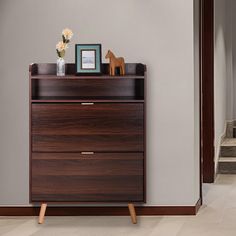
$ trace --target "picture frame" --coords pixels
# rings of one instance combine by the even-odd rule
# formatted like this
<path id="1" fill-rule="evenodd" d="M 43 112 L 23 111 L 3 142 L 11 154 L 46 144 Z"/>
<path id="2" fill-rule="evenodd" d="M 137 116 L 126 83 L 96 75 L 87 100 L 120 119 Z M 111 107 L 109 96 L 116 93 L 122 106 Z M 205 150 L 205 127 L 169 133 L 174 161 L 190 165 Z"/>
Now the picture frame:
<path id="1" fill-rule="evenodd" d="M 101 52 L 102 54 L 101 44 L 76 44 L 75 47 L 75 53 L 76 71 L 76 75 L 100 75 L 102 72 L 102 57 Z"/>

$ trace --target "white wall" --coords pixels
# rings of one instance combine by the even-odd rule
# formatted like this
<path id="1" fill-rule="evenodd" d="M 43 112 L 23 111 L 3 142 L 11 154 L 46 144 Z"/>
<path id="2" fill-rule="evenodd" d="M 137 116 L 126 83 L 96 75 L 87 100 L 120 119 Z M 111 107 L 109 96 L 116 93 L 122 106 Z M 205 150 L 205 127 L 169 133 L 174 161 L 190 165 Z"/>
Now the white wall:
<path id="1" fill-rule="evenodd" d="M 233 28 L 234 30 L 233 23 L 233 6 L 234 0 L 225 0 L 226 8 L 226 65 L 227 73 L 226 92 L 227 90 L 226 99 L 226 119 L 230 121 L 231 120 L 233 120 L 236 116 L 234 116 L 234 93 L 233 72 Z"/>
<path id="2" fill-rule="evenodd" d="M 198 113 L 196 99 L 197 90 L 195 86 L 198 79 L 194 74 L 194 44 L 193 1 L 187 0 L 151 0 L 147 1 L 139 0 L 114 1 L 106 0 L 69 0 L 65 1 L 59 0 L 0 0 L 0 7 L 0 79 L 0 105 L 1 109 L 0 136 L 0 205 L 28 204 L 28 98 L 28 65 L 32 62 L 56 62 L 55 44 L 60 38 L 60 32 L 65 27 L 70 27 L 75 33 L 73 43 L 103 43 L 103 54 L 108 49 L 112 49 L 118 55 L 124 56 L 127 62 L 142 62 L 148 65 L 147 111 L 147 197 L 148 205 L 194 205 L 199 197 L 199 172 L 197 148 L 199 144 L 199 139 L 195 138 L 198 131 L 196 125 Z M 72 44 L 65 58 L 69 62 L 74 62 L 74 48 Z"/>
<path id="3" fill-rule="evenodd" d="M 233 108 L 234 120 L 236 120 L 236 88 L 236 31 L 235 26 L 236 18 L 235 14 L 236 8 L 236 2 L 232 0 L 232 13 L 233 11 L 232 18 L 232 35 L 233 53 Z"/>
<path id="4" fill-rule="evenodd" d="M 199 168 L 200 170 L 200 159 L 199 161 L 200 153 L 200 142 L 199 144 L 200 136 L 200 80 L 199 82 L 200 76 L 200 41 L 200 9 L 199 0 L 194 0 L 194 115 L 194 159 L 195 181 L 195 185 L 200 187 L 199 185 L 200 173 Z M 199 188 L 195 189 L 196 193 L 196 197 L 199 193 Z"/>
<path id="5" fill-rule="evenodd" d="M 227 120 L 236 120 L 236 92 L 235 94 L 236 88 L 236 27 L 235 29 L 236 16 L 234 13 L 236 10 L 236 1 L 232 0 L 215 0 L 218 5 L 218 15 L 215 16 L 217 21 L 218 16 L 219 17 L 218 22 L 223 20 L 224 21 L 218 29 L 218 36 L 220 35 L 219 28 L 223 26 L 224 30 L 224 35 L 219 37 L 221 37 L 221 43 L 219 42 L 223 48 L 223 56 L 220 60 L 220 51 L 218 51 L 218 63 L 221 64 L 221 59 L 223 62 L 223 68 L 226 65 L 227 81 L 226 88 L 226 93 L 227 117 L 226 115 Z M 216 69 L 216 71 L 221 68 Z"/>
<path id="6" fill-rule="evenodd" d="M 232 80 L 232 46 L 231 13 L 231 0 L 215 0 L 215 49 L 214 72 L 214 81 L 215 103 L 215 146 L 216 166 L 217 164 L 217 158 L 219 157 L 219 153 L 221 138 L 225 132 L 226 120 L 231 120 L 233 115 L 233 109 L 232 92 L 230 91 L 233 87 Z"/>

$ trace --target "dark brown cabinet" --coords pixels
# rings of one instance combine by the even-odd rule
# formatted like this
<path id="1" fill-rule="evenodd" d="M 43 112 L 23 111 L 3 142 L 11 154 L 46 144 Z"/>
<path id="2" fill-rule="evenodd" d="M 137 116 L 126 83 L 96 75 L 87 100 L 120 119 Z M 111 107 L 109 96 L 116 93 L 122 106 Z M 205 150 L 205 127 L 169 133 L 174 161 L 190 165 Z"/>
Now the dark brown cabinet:
<path id="1" fill-rule="evenodd" d="M 70 202 L 110 202 L 141 203 L 146 201 L 145 172 L 146 161 L 145 152 L 145 83 L 146 67 L 142 64 L 126 64 L 126 76 L 108 76 L 108 65 L 103 63 L 103 76 L 75 77 L 75 64 L 67 64 L 67 72 L 65 77 L 55 77 L 56 64 L 31 64 L 30 69 L 30 201 L 43 203 Z"/>
<path id="2" fill-rule="evenodd" d="M 35 201 L 44 202 L 56 201 L 61 202 L 66 201 L 99 202 L 97 201 L 106 202 L 128 202 L 143 201 L 143 155 L 139 153 L 95 153 L 92 155 L 85 156 L 79 153 L 52 153 L 33 153 L 32 170 L 33 174 L 32 181 L 32 197 Z"/>
<path id="3" fill-rule="evenodd" d="M 143 133 L 144 129 L 143 122 L 143 104 L 125 103 L 88 103 L 82 103 L 78 104 L 32 104 L 32 152 L 53 152 L 57 151 L 64 152 L 79 152 L 83 151 L 106 152 L 126 152 L 130 151 L 135 152 L 143 152 Z"/>

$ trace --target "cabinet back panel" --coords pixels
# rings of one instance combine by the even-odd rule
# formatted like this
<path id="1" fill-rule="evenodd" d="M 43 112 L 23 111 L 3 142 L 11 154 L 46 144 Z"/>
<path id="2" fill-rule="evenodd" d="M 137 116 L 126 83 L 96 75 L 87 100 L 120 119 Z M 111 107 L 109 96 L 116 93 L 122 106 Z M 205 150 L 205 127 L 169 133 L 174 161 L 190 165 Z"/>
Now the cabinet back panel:
<path id="1" fill-rule="evenodd" d="M 144 80 L 140 79 L 134 80 L 136 79 L 100 79 L 102 80 L 96 79 L 51 79 L 49 80 L 43 79 L 39 80 L 32 80 L 32 99 L 36 100 L 37 99 L 82 99 L 97 99 L 101 98 L 102 99 L 112 97 L 112 99 L 125 97 L 129 98 L 138 99 L 143 99 L 144 95 L 143 86 Z"/>

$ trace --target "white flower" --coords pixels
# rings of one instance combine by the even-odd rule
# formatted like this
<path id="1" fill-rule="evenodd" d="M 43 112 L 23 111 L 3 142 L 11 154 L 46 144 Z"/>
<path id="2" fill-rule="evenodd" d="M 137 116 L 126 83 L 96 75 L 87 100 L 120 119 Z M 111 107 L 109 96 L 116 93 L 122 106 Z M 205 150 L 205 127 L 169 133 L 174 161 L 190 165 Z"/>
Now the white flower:
<path id="1" fill-rule="evenodd" d="M 56 50 L 57 48 L 58 52 L 62 52 L 62 51 L 67 49 L 68 47 L 66 43 L 63 43 L 63 41 L 62 41 L 58 42 L 58 44 L 56 46 Z"/>
<path id="2" fill-rule="evenodd" d="M 66 40 L 70 40 L 73 36 L 73 32 L 69 29 L 67 28 L 63 30 L 62 33 L 62 34 Z"/>

